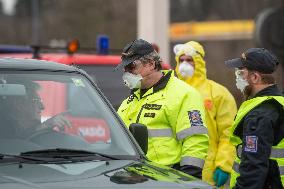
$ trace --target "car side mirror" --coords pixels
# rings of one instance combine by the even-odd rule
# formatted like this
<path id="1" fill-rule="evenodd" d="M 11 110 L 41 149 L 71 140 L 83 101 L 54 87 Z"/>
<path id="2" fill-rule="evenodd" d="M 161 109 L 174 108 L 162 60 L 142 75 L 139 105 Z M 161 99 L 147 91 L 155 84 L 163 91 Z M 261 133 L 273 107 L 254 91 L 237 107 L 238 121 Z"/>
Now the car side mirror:
<path id="1" fill-rule="evenodd" d="M 132 123 L 131 125 L 130 123 L 129 129 L 132 134 L 141 148 L 146 155 L 148 148 L 148 130 L 146 126 L 142 124 L 138 123 Z"/>

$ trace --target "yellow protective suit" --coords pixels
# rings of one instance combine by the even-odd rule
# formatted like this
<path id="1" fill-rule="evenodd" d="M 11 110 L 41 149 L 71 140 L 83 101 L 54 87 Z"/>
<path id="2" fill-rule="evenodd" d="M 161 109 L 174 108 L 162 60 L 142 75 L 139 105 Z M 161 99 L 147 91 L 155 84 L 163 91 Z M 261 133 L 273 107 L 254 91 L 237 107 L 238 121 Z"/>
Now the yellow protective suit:
<path id="1" fill-rule="evenodd" d="M 204 104 L 206 112 L 206 123 L 208 128 L 209 140 L 209 145 L 208 154 L 206 158 L 205 163 L 203 168 L 202 179 L 210 184 L 214 185 L 213 176 L 214 171 L 218 167 L 224 171 L 230 173 L 232 169 L 233 162 L 235 158 L 235 150 L 233 146 L 229 142 L 229 133 L 232 126 L 233 121 L 236 114 L 237 110 L 236 104 L 234 98 L 227 89 L 223 86 L 211 80 L 207 79 L 206 72 L 205 62 L 203 58 L 205 54 L 203 47 L 199 43 L 192 41 L 180 46 L 177 52 L 175 58 L 177 63 L 176 70 L 178 77 L 197 89 L 202 95 L 204 99 Z M 192 51 L 192 47 L 197 53 L 192 56 L 195 67 L 193 76 L 188 78 L 183 78 L 179 72 L 178 69 L 180 63 L 179 60 L 180 56 L 184 54 L 188 54 L 188 52 Z"/>

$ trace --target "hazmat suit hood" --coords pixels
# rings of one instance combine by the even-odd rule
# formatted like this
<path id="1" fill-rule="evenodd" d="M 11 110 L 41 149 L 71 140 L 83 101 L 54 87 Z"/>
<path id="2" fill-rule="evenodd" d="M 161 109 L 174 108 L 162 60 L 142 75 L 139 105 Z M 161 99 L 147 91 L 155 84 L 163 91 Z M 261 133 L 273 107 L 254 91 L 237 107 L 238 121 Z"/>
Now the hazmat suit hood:
<path id="1" fill-rule="evenodd" d="M 192 41 L 190 41 L 184 44 L 178 44 L 174 46 L 175 59 L 177 64 L 175 70 L 177 74 L 178 78 L 182 79 L 184 81 L 194 87 L 199 88 L 201 87 L 207 78 L 206 73 L 206 64 L 203 58 L 204 58 L 205 54 L 203 47 L 198 42 Z M 178 68 L 181 63 L 179 60 L 182 55 L 187 55 L 192 57 L 195 65 L 194 73 L 193 76 L 185 78 L 181 76 L 181 75 Z"/>

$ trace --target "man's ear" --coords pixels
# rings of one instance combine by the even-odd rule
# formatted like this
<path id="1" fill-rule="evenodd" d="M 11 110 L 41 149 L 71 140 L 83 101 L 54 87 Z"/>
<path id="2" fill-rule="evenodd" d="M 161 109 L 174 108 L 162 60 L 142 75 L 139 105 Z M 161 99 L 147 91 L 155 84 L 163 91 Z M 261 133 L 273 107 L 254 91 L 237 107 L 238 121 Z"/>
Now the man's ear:
<path id="1" fill-rule="evenodd" d="M 252 78 L 250 78 L 253 84 L 261 84 L 262 83 L 261 74 L 258 72 L 254 72 L 250 74 L 250 77 Z"/>

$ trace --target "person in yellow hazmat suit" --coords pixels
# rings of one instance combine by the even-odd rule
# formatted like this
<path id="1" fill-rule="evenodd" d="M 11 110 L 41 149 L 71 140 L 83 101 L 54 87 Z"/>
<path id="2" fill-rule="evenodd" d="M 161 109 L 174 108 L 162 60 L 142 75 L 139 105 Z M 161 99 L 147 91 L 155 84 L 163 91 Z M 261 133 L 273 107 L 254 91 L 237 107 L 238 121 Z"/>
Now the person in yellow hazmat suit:
<path id="1" fill-rule="evenodd" d="M 202 174 L 202 179 L 210 183 L 219 187 L 225 184 L 227 181 L 231 172 L 234 159 L 235 151 L 234 147 L 229 142 L 229 132 L 236 114 L 237 108 L 234 98 L 228 90 L 223 86 L 207 78 L 206 73 L 206 64 L 204 60 L 205 50 L 198 42 L 191 41 L 187 43 L 175 45 L 174 49 L 176 64 L 176 71 L 178 78 L 179 78 L 195 88 L 202 94 L 206 113 L 206 123 L 208 127 L 209 143 L 208 155 L 205 161 Z"/>

